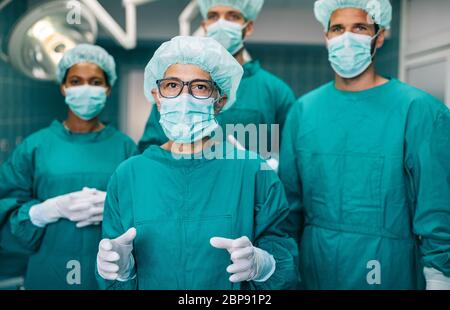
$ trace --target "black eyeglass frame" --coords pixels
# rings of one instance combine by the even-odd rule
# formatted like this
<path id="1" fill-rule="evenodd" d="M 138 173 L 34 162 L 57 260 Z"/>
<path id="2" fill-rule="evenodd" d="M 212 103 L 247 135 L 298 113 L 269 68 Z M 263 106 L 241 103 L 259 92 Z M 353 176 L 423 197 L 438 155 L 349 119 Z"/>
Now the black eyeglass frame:
<path id="1" fill-rule="evenodd" d="M 210 99 L 216 89 L 219 93 L 219 95 L 222 95 L 222 92 L 220 88 L 216 82 L 211 80 L 197 79 L 195 79 L 191 81 L 185 82 L 178 78 L 164 78 L 166 79 L 161 79 L 156 81 L 156 83 L 158 87 L 159 94 L 164 98 L 169 99 L 173 99 L 179 97 L 182 93 L 184 89 L 185 86 L 188 86 L 188 90 L 190 95 L 191 95 L 195 98 L 201 100 L 203 100 Z M 165 81 L 176 81 L 183 85 L 179 92 L 176 96 L 172 96 L 168 97 L 163 95 L 161 91 L 161 83 Z M 211 90 L 212 88 L 211 94 L 207 97 L 199 97 L 195 96 L 192 92 L 191 85 L 196 82 L 205 82 L 212 85 Z"/>

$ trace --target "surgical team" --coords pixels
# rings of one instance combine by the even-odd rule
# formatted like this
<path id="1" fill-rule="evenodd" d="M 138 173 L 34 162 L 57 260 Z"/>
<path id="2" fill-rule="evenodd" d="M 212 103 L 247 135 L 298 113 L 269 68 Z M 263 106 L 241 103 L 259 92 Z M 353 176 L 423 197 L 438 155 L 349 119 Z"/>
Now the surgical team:
<path id="1" fill-rule="evenodd" d="M 238 289 L 265 290 L 296 289 L 319 290 L 450 290 L 450 111 L 444 104 L 425 92 L 394 79 L 381 76 L 376 71 L 377 51 L 382 48 L 393 15 L 390 0 L 316 0 L 314 7 L 315 17 L 323 26 L 330 64 L 336 79 L 297 99 L 289 86 L 249 57 L 244 41 L 252 34 L 265 0 L 199 0 L 206 37 L 178 36 L 160 45 L 145 69 L 144 92 L 153 109 L 138 147 L 127 136 L 99 119 L 117 79 L 114 59 L 102 47 L 84 44 L 67 51 L 58 65 L 57 78 L 68 109 L 66 120 L 58 121 L 26 138 L 0 167 L 0 279 L 25 275 L 24 289 L 69 290 L 75 289 L 154 290 Z M 247 140 L 235 135 L 216 134 L 232 125 L 250 125 L 257 127 L 257 141 L 268 137 L 269 149 L 273 149 L 273 125 L 279 126 L 281 148 L 268 160 Z"/>

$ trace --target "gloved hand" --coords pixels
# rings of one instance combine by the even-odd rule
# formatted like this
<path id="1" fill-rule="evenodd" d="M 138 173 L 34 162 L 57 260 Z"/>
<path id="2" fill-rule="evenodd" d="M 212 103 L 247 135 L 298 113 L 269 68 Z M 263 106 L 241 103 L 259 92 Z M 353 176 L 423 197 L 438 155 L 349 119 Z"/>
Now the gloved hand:
<path id="1" fill-rule="evenodd" d="M 424 274 L 426 281 L 426 290 L 450 290 L 450 278 L 445 276 L 443 273 L 433 268 L 425 267 L 424 270 Z"/>
<path id="2" fill-rule="evenodd" d="M 131 253 L 133 249 L 133 241 L 136 236 L 136 228 L 130 228 L 127 232 L 114 239 L 103 239 L 99 244 L 99 249 L 97 257 L 97 269 L 100 276 L 107 280 L 113 281 L 117 280 L 122 282 L 130 280 L 135 276 L 134 261 L 133 255 Z"/>
<path id="3" fill-rule="evenodd" d="M 104 205 L 107 193 L 99 190 L 93 189 L 92 196 L 90 197 L 92 200 L 93 205 L 90 210 L 90 216 L 88 219 L 81 221 L 76 224 L 76 227 L 79 228 L 85 227 L 91 225 L 99 225 L 103 220 Z"/>
<path id="4" fill-rule="evenodd" d="M 30 208 L 29 214 L 31 222 L 36 226 L 40 227 L 44 227 L 48 224 L 56 222 L 62 217 L 74 222 L 83 222 L 91 218 L 95 215 L 98 215 L 99 209 L 94 205 L 101 200 L 102 195 L 98 195 L 97 190 L 88 188 L 85 188 L 81 191 L 67 194 L 55 197 L 47 200 Z"/>
<path id="5" fill-rule="evenodd" d="M 253 246 L 248 237 L 245 236 L 235 240 L 217 237 L 212 238 L 210 242 L 213 247 L 220 249 L 226 249 L 231 255 L 232 265 L 228 266 L 227 272 L 234 274 L 228 279 L 232 282 L 252 281 L 261 282 L 267 281 L 275 271 L 276 265 L 275 259 L 268 252 Z"/>

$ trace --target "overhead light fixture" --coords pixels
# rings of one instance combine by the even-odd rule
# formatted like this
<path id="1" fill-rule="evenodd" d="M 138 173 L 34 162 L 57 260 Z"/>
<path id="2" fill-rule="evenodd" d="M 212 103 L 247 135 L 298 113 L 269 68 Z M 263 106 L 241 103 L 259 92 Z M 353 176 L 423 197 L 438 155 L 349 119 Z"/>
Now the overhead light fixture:
<path id="1" fill-rule="evenodd" d="M 71 13 L 73 1 L 63 1 L 59 0 L 49 2 L 42 4 L 31 10 L 19 19 L 10 34 L 7 44 L 7 54 L 4 52 L 2 58 L 24 74 L 32 78 L 42 80 L 55 80 L 56 66 L 62 57 L 64 52 L 82 43 L 95 43 L 98 29 L 95 17 L 89 9 L 81 3 L 77 11 L 78 17 L 76 23 L 68 23 L 68 17 Z"/>
<path id="2" fill-rule="evenodd" d="M 6 43 L 7 53 L 1 51 L 2 42 L 0 42 L 0 58 L 31 78 L 42 80 L 54 80 L 56 67 L 65 52 L 81 43 L 95 43 L 98 32 L 97 21 L 124 49 L 134 49 L 137 44 L 137 6 L 158 0 L 122 0 L 125 11 L 126 21 L 126 27 L 124 31 L 120 26 L 97 0 L 54 0 L 39 5 L 20 18 L 11 32 Z M 13 1 L 11 0 L 2 0 L 0 4 L 0 11 Z M 78 15 L 74 19 L 73 14 Z"/>

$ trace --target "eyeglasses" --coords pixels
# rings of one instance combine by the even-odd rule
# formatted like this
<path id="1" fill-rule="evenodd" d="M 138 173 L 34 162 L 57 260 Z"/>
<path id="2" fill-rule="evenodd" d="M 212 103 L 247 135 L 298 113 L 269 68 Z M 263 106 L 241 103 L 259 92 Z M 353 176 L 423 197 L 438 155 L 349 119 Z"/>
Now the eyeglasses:
<path id="1" fill-rule="evenodd" d="M 197 99 L 207 99 L 211 97 L 216 89 L 220 94 L 220 89 L 215 81 L 198 79 L 187 82 L 185 82 L 177 78 L 169 78 L 165 79 L 157 80 L 157 84 L 159 92 L 161 96 L 168 99 L 172 99 L 177 97 L 183 92 L 184 86 L 188 86 L 188 90 L 190 95 Z"/>

